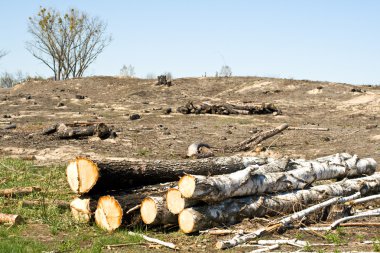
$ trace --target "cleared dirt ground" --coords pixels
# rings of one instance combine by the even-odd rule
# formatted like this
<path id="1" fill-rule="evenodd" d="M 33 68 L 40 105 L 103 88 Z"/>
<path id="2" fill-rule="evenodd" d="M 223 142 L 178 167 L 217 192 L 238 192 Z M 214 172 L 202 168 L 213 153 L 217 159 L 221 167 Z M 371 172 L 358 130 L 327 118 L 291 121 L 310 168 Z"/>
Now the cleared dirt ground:
<path id="1" fill-rule="evenodd" d="M 355 153 L 362 157 L 372 157 L 380 164 L 380 86 L 355 86 L 337 83 L 251 77 L 215 78 L 187 78 L 175 79 L 171 87 L 156 86 L 154 80 L 107 77 L 92 77 L 62 81 L 33 81 L 18 85 L 12 89 L 0 89 L 0 156 L 13 156 L 36 160 L 35 163 L 52 164 L 66 164 L 71 159 L 77 156 L 89 156 L 94 158 L 111 157 L 131 157 L 149 159 L 180 159 L 186 154 L 187 146 L 195 141 L 203 141 L 217 148 L 240 142 L 251 135 L 254 129 L 267 129 L 286 123 L 295 127 L 329 127 L 329 131 L 286 130 L 281 134 L 269 139 L 261 144 L 268 149 L 260 153 L 251 152 L 241 153 L 244 155 L 283 156 L 311 158 L 342 152 Z M 187 103 L 188 101 L 218 103 L 274 103 L 283 113 L 278 115 L 185 115 L 175 112 L 176 108 Z M 40 134 L 43 129 L 55 123 L 70 123 L 90 120 L 107 123 L 117 132 L 118 138 L 102 140 L 95 138 L 76 140 L 59 140 L 55 135 L 45 136 Z M 162 237 L 175 242 L 187 250 L 207 251 L 212 250 L 217 237 L 213 236 L 197 236 L 184 237 L 170 234 Z M 370 240 L 380 236 L 380 228 L 365 228 L 345 229 L 342 239 L 346 242 L 358 242 L 363 239 Z M 298 235 L 296 231 L 291 231 L 283 235 L 273 235 L 274 239 L 283 236 L 291 238 L 298 237 L 314 242 L 327 242 L 318 237 L 306 234 Z M 372 245 L 344 246 L 343 242 L 340 247 L 328 246 L 320 248 L 330 251 L 337 250 L 373 250 Z M 258 223 L 253 220 L 234 226 L 235 228 L 254 229 Z M 132 121 L 128 116 L 134 113 L 141 114 L 141 119 Z M 16 124 L 16 128 L 7 130 L 2 128 L 10 123 Z M 167 115 L 163 111 L 169 107 L 173 109 L 173 113 Z M 76 95 L 83 95 L 85 99 L 77 99 Z M 217 156 L 230 155 L 221 153 L 216 152 Z M 283 246 L 282 250 L 295 250 Z M 380 205 L 374 202 L 370 205 L 375 207 Z M 378 223 L 380 219 L 370 219 Z M 240 247 L 237 251 L 247 251 Z"/>

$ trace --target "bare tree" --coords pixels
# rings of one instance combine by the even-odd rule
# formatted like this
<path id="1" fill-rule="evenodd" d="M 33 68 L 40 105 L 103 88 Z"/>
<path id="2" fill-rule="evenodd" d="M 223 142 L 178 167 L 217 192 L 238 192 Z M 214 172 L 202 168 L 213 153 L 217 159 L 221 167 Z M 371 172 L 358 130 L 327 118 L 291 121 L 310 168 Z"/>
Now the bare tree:
<path id="1" fill-rule="evenodd" d="M 222 77 L 231 77 L 232 75 L 232 71 L 231 67 L 227 65 L 223 65 L 221 68 L 220 73 L 219 71 L 219 76 Z"/>
<path id="2" fill-rule="evenodd" d="M 66 13 L 62 15 L 54 9 L 41 8 L 35 16 L 29 18 L 28 31 L 32 36 L 32 40 L 27 43 L 27 48 L 30 53 L 47 66 L 54 72 L 54 80 L 66 79 L 72 77 L 81 77 L 90 64 L 94 62 L 98 56 L 111 41 L 111 36 L 106 34 L 106 24 L 98 18 L 91 18 L 86 14 L 75 9 L 71 9 Z"/>
<path id="3" fill-rule="evenodd" d="M 135 73 L 134 68 L 134 66 L 130 65 L 129 66 L 123 65 L 123 66 L 120 71 L 120 76 L 125 77 L 134 77 Z"/>

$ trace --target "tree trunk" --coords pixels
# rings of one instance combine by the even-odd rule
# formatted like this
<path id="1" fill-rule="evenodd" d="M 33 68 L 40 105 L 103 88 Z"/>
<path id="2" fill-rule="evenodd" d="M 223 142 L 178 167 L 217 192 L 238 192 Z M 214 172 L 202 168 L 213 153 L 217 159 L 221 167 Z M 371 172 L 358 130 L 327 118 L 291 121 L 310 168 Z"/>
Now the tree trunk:
<path id="1" fill-rule="evenodd" d="M 280 192 L 305 188 L 311 185 L 315 181 L 357 176 L 373 174 L 376 170 L 377 165 L 376 161 L 371 158 L 358 159 L 356 155 L 346 161 L 338 155 L 329 161 L 322 163 L 316 161 L 290 160 L 287 165 L 291 170 L 286 172 L 268 173 L 257 173 L 256 168 L 251 166 L 243 170 L 235 172 L 230 174 L 214 176 L 186 175 L 181 178 L 178 184 L 179 189 L 183 196 L 195 200 L 199 200 L 210 203 L 214 202 L 218 202 L 228 198 L 240 196 L 246 196 L 258 194 Z"/>
<path id="2" fill-rule="evenodd" d="M 178 218 L 178 216 L 172 213 L 168 210 L 166 205 L 166 201 L 164 197 L 150 197 L 152 196 L 144 198 L 144 199 L 141 203 L 140 215 L 144 223 L 150 225 L 178 224 L 177 216 Z"/>
<path id="3" fill-rule="evenodd" d="M 33 187 L 21 187 L 5 189 L 0 190 L 0 196 L 7 197 L 12 197 L 26 195 L 31 194 L 35 192 L 40 192 L 41 190 L 41 188 L 36 186 L 31 186 Z"/>
<path id="4" fill-rule="evenodd" d="M 94 161 L 84 158 L 79 158 L 69 163 L 66 171 L 68 183 L 73 192 L 81 194 L 91 191 L 92 193 L 103 192 L 110 190 L 126 189 L 139 186 L 159 183 L 164 182 L 176 181 L 182 176 L 187 173 L 201 175 L 214 175 L 234 172 L 245 168 L 250 165 L 262 165 L 274 159 L 268 159 L 253 157 L 242 157 L 235 156 L 229 157 L 208 158 L 199 160 L 159 160 L 115 159 L 111 159 L 99 161 Z"/>
<path id="5" fill-rule="evenodd" d="M 293 192 L 283 193 L 264 196 L 253 196 L 241 198 L 237 198 L 229 199 L 214 205 L 194 207 L 185 209 L 180 213 L 178 219 L 180 228 L 184 233 L 189 233 L 217 226 L 234 224 L 245 218 L 261 217 L 265 215 L 273 215 L 278 214 L 291 213 L 297 210 L 302 210 L 306 205 L 314 204 L 332 197 L 339 196 L 347 196 L 359 192 L 363 195 L 372 193 L 376 193 L 380 191 L 380 173 L 375 173 L 374 175 L 356 179 L 345 180 L 330 184 L 315 186 L 307 190 L 300 190 Z"/>
<path id="6" fill-rule="evenodd" d="M 8 214 L 0 213 L 0 224 L 4 224 L 17 225 L 23 223 L 23 220 L 21 216 L 13 214 Z"/>

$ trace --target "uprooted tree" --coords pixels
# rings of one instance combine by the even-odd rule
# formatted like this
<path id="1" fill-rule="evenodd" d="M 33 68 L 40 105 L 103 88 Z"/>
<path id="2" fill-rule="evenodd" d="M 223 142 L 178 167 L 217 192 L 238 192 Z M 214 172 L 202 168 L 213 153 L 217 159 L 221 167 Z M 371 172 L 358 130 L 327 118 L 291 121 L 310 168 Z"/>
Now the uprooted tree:
<path id="1" fill-rule="evenodd" d="M 32 40 L 27 43 L 27 50 L 36 58 L 42 62 L 53 71 L 55 80 L 60 80 L 72 77 L 81 77 L 90 64 L 94 62 L 98 56 L 111 41 L 111 36 L 106 34 L 106 24 L 97 17 L 93 18 L 82 12 L 76 9 L 70 9 L 67 13 L 63 14 L 54 9 L 48 9 L 41 7 L 38 13 L 34 16 L 29 18 L 28 31 L 32 36 Z"/>

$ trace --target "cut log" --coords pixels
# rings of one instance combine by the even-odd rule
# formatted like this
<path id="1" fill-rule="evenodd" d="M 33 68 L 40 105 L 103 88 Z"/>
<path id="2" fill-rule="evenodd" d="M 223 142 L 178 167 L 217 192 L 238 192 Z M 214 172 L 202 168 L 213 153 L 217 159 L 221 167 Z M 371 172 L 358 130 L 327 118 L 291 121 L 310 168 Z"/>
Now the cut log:
<path id="1" fill-rule="evenodd" d="M 99 197 L 97 208 L 95 212 L 95 220 L 97 225 L 104 230 L 108 231 L 109 232 L 113 231 L 119 227 L 120 227 L 121 223 L 122 223 L 123 211 L 118 201 L 113 197 L 108 195 L 109 196 L 104 196 L 100 198 Z"/>
<path id="2" fill-rule="evenodd" d="M 41 188 L 37 186 L 32 186 L 30 187 L 20 187 L 5 189 L 0 190 L 0 196 L 7 197 L 13 197 L 26 195 L 41 191 Z"/>
<path id="3" fill-rule="evenodd" d="M 0 213 L 0 224 L 18 225 L 19 224 L 23 223 L 23 221 L 24 221 L 20 215 L 10 214 L 8 214 Z"/>
<path id="4" fill-rule="evenodd" d="M 110 159 L 99 161 L 92 161 L 88 159 L 79 157 L 75 160 L 70 162 L 66 170 L 67 179 L 71 189 L 76 193 L 82 194 L 91 191 L 92 193 L 101 192 L 108 190 L 126 189 L 138 186 L 154 184 L 165 182 L 176 181 L 186 173 L 201 175 L 212 175 L 229 173 L 243 169 L 248 166 L 257 164 L 262 165 L 274 159 L 269 158 L 243 157 L 234 156 L 228 157 L 209 158 L 198 160 L 169 160 L 165 161 L 161 160 L 114 159 Z"/>
<path id="5" fill-rule="evenodd" d="M 239 198 L 229 199 L 214 205 L 194 207 L 185 209 L 180 213 L 178 218 L 180 229 L 185 233 L 190 233 L 222 225 L 230 225 L 238 222 L 245 218 L 261 217 L 265 215 L 274 215 L 280 213 L 288 213 L 304 209 L 306 205 L 314 204 L 332 197 L 339 196 L 347 196 L 359 192 L 363 195 L 380 192 L 380 173 L 375 173 L 374 175 L 361 178 L 345 180 L 330 184 L 315 186 L 307 190 L 300 190 L 293 192 L 283 193 L 265 196 L 254 196 Z"/>
<path id="6" fill-rule="evenodd" d="M 364 175 L 371 175 L 376 171 L 377 165 L 376 161 L 371 158 L 358 159 L 356 155 L 347 160 L 338 154 L 330 160 L 323 163 L 315 161 L 291 160 L 286 164 L 291 170 L 286 172 L 268 173 L 257 173 L 255 167 L 250 167 L 230 174 L 214 176 L 186 175 L 181 178 L 178 184 L 179 190 L 185 198 L 204 201 L 209 203 L 218 202 L 231 197 L 246 196 L 258 194 L 280 192 L 291 190 L 302 189 L 309 186 L 315 181 L 342 178 L 348 176 L 352 177 Z"/>
<path id="7" fill-rule="evenodd" d="M 165 199 L 162 197 L 146 197 L 141 203 L 140 214 L 142 219 L 145 224 L 152 225 L 175 224 L 179 223 L 178 222 L 177 218 L 178 216 L 170 212 L 167 208 Z"/>
<path id="8" fill-rule="evenodd" d="M 97 200 L 89 197 L 84 197 L 80 198 L 76 198 L 70 203 L 70 207 L 71 211 L 73 217 L 76 222 L 85 223 L 87 223 L 91 221 L 96 210 L 97 204 Z"/>
<path id="9" fill-rule="evenodd" d="M 141 221 L 140 216 L 136 217 L 135 213 L 131 210 L 138 210 L 137 206 L 141 205 L 140 210 L 143 209 L 142 200 L 148 196 L 162 196 L 166 192 L 168 188 L 173 187 L 174 183 L 165 183 L 167 184 L 149 186 L 127 192 L 119 192 L 115 193 L 111 196 L 103 196 L 99 198 L 97 207 L 95 213 L 95 220 L 99 227 L 103 229 L 108 231 L 112 231 L 116 229 L 122 225 L 122 223 L 130 225 Z M 151 222 L 157 225 L 159 222 L 157 218 L 156 222 Z M 159 213 L 161 206 L 157 207 L 158 213 Z M 159 218 L 160 213 L 156 216 Z"/>
<path id="10" fill-rule="evenodd" d="M 174 214 L 178 214 L 184 209 L 188 207 L 199 205 L 202 202 L 195 200 L 190 200 L 183 197 L 180 191 L 176 188 L 169 188 L 166 194 L 166 204 L 169 211 Z"/>
<path id="11" fill-rule="evenodd" d="M 246 151 L 260 143 L 265 140 L 275 135 L 280 133 L 286 129 L 287 127 L 288 129 L 288 124 L 283 124 L 273 129 L 267 131 L 255 133 L 254 135 L 238 144 L 233 146 L 228 146 L 224 148 L 225 153 L 226 152 L 235 152 Z"/>

